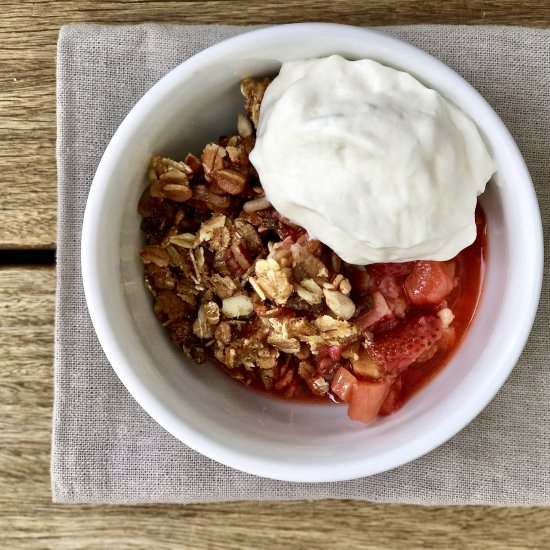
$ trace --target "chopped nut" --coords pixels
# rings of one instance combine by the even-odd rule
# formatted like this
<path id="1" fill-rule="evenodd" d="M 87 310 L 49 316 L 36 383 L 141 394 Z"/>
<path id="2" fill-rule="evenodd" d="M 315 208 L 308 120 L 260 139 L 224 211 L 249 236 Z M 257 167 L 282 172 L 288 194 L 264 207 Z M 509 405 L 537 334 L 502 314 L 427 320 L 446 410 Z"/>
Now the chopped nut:
<path id="1" fill-rule="evenodd" d="M 300 283 L 296 285 L 296 291 L 299 296 L 303 299 L 310 304 L 321 304 L 323 296 L 323 291 L 319 285 L 312 279 L 303 279 Z"/>
<path id="2" fill-rule="evenodd" d="M 175 202 L 184 202 L 188 200 L 192 197 L 192 192 L 188 185 L 172 184 L 167 184 L 162 187 L 161 196 L 166 199 L 171 200 Z"/>
<path id="3" fill-rule="evenodd" d="M 243 210 L 248 213 L 252 213 L 254 212 L 263 210 L 271 207 L 271 203 L 264 197 L 260 197 L 246 202 L 243 206 Z"/>
<path id="4" fill-rule="evenodd" d="M 173 184 L 184 185 L 188 187 L 189 180 L 188 179 L 187 174 L 182 171 L 175 169 L 171 169 L 166 172 L 160 175 L 158 179 L 166 184 Z"/>
<path id="5" fill-rule="evenodd" d="M 274 332 L 286 339 L 295 338 L 301 341 L 308 341 L 308 338 L 317 335 L 318 332 L 314 326 L 307 319 L 303 318 L 284 317 L 282 318 L 268 318 L 266 321 Z"/>
<path id="6" fill-rule="evenodd" d="M 220 169 L 212 172 L 211 175 L 211 179 L 222 191 L 231 195 L 241 194 L 247 182 L 247 177 L 240 173 L 230 169 Z"/>
<path id="7" fill-rule="evenodd" d="M 248 117 L 239 112 L 237 122 L 237 130 L 239 134 L 242 138 L 246 138 L 252 135 L 253 131 L 252 125 Z"/>
<path id="8" fill-rule="evenodd" d="M 347 296 L 338 291 L 333 290 L 323 289 L 323 291 L 327 305 L 336 316 L 342 319 L 347 320 L 351 318 L 354 314 L 356 309 L 354 302 Z"/>
<path id="9" fill-rule="evenodd" d="M 231 240 L 231 233 L 227 227 L 216 227 L 212 233 L 212 237 L 209 242 L 210 248 L 215 251 L 223 251 L 229 247 Z"/>
<path id="10" fill-rule="evenodd" d="M 149 178 L 152 182 L 157 177 L 159 178 L 168 172 L 180 172 L 187 176 L 193 174 L 191 169 L 185 162 L 178 162 L 172 159 L 158 156 L 154 156 L 151 161 L 149 173 Z"/>
<path id="11" fill-rule="evenodd" d="M 246 159 L 246 155 L 243 150 L 239 147 L 228 145 L 226 148 L 227 153 L 229 156 L 229 160 L 234 163 L 239 164 L 243 164 Z"/>
<path id="12" fill-rule="evenodd" d="M 438 315 L 444 328 L 447 328 L 452 323 L 454 319 L 454 315 L 451 309 L 449 308 L 442 308 L 438 313 Z"/>
<path id="13" fill-rule="evenodd" d="M 350 282 L 347 278 L 343 278 L 340 283 L 339 285 L 339 289 L 344 295 L 348 296 L 350 293 L 352 288 Z"/>
<path id="14" fill-rule="evenodd" d="M 191 169 L 192 173 L 196 174 L 202 171 L 202 165 L 200 159 L 198 158 L 194 155 L 190 153 L 185 157 L 184 163 Z"/>
<path id="15" fill-rule="evenodd" d="M 142 260 L 145 264 L 152 263 L 160 267 L 164 267 L 168 266 L 170 261 L 169 256 L 167 251 L 159 246 L 147 246 L 143 248 L 140 255 Z"/>
<path id="16" fill-rule="evenodd" d="M 343 280 L 344 278 L 342 274 L 337 274 L 339 275 L 336 275 L 332 283 L 334 287 L 334 289 L 338 288 L 338 287 Z"/>
<path id="17" fill-rule="evenodd" d="M 209 143 L 204 149 L 201 156 L 202 164 L 207 180 L 209 180 L 209 175 L 214 171 L 222 169 L 224 166 L 223 160 L 226 154 L 225 148 L 224 148 L 219 145 L 214 143 Z"/>
<path id="18" fill-rule="evenodd" d="M 261 102 L 266 89 L 270 82 L 270 80 L 266 78 L 260 79 L 246 78 L 241 81 L 241 92 L 247 100 L 246 107 L 250 114 L 250 118 L 256 128 L 258 124 Z"/>
<path id="19" fill-rule="evenodd" d="M 212 238 L 215 230 L 224 227 L 226 220 L 226 216 L 221 214 L 216 213 L 211 216 L 207 221 L 201 223 L 201 226 L 198 235 L 200 243 L 208 241 Z"/>
<path id="20" fill-rule="evenodd" d="M 292 261 L 294 278 L 299 282 L 307 278 L 311 278 L 320 285 L 326 282 L 326 278 L 328 277 L 328 270 L 321 260 L 312 254 L 305 248 L 296 243 L 291 245 L 290 249 L 292 254 Z"/>
<path id="21" fill-rule="evenodd" d="M 254 227 L 250 224 L 239 219 L 235 220 L 235 225 L 237 232 L 245 241 L 248 248 L 253 251 L 259 251 L 263 249 L 263 244 L 261 239 L 258 233 Z"/>
<path id="22" fill-rule="evenodd" d="M 222 313 L 229 318 L 236 318 L 250 315 L 253 311 L 253 303 L 247 295 L 239 294 L 222 300 Z"/>

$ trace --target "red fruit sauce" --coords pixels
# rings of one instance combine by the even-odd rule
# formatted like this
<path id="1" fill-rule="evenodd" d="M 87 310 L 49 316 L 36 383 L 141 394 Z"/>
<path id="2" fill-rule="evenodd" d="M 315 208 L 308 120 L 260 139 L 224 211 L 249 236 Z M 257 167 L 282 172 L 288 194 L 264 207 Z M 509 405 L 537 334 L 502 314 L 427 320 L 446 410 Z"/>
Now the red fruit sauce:
<path id="1" fill-rule="evenodd" d="M 474 317 L 481 294 L 488 251 L 487 246 L 486 216 L 479 205 L 476 210 L 477 237 L 474 243 L 462 251 L 451 261 L 445 263 L 455 265 L 454 278 L 456 286 L 445 298 L 443 302 L 436 305 L 425 304 L 415 305 L 409 301 L 408 309 L 403 319 L 383 319 L 371 326 L 375 344 L 378 339 L 383 339 L 393 331 L 397 334 L 408 322 L 411 326 L 419 316 L 434 316 L 445 305 L 453 311 L 454 319 L 437 344 L 435 353 L 428 359 L 416 361 L 397 374 L 392 376 L 389 391 L 379 412 L 380 415 L 387 415 L 396 411 L 413 395 L 433 378 L 447 364 L 458 348 L 466 333 Z M 391 304 L 392 295 L 407 295 L 405 280 L 417 262 L 407 262 L 403 264 L 376 264 L 366 267 L 371 280 L 377 281 L 378 287 Z M 305 402 L 326 403 L 341 402 L 331 390 L 327 395 L 320 397 L 312 394 L 302 380 L 290 396 L 275 389 L 267 390 L 259 379 L 246 377 L 246 385 L 270 396 Z M 325 376 L 324 370 L 330 370 L 331 365 L 340 359 L 340 365 L 346 366 L 345 361 L 339 358 L 342 350 L 334 348 L 319 354 L 316 359 L 318 372 Z M 233 377 L 239 379 L 239 371 L 243 374 L 242 383 L 247 373 L 241 368 L 228 370 L 218 363 L 221 368 Z M 360 285 L 361 273 L 354 279 L 353 273 L 346 273 L 355 289 L 355 282 Z M 351 295 L 360 309 L 362 295 L 353 290 Z M 369 378 L 358 376 L 358 381 L 365 380 L 368 384 Z M 387 384 L 386 377 L 378 381 Z"/>

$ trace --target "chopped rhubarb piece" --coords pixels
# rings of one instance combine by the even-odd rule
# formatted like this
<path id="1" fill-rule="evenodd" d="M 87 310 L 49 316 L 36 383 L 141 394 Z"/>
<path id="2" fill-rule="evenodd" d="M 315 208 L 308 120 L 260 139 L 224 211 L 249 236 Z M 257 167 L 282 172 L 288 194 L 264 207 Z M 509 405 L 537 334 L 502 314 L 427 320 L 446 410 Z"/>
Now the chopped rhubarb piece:
<path id="1" fill-rule="evenodd" d="M 420 315 L 413 318 L 405 324 L 400 325 L 376 338 L 367 351 L 375 362 L 385 367 L 386 371 L 392 374 L 398 374 L 402 372 L 410 365 L 417 360 L 419 356 L 427 350 L 439 340 L 443 331 L 440 319 L 434 315 Z"/>
<path id="2" fill-rule="evenodd" d="M 351 395 L 349 402 L 348 415 L 350 419 L 366 423 L 370 422 L 377 416 L 389 390 L 390 384 L 389 380 L 386 379 L 382 381 L 358 381 L 352 386 Z"/>
<path id="3" fill-rule="evenodd" d="M 413 269 L 405 281 L 404 287 L 410 300 L 413 304 L 418 306 L 437 305 L 453 290 L 454 284 L 453 278 L 454 265 L 449 265 L 444 262 L 426 261 L 418 261 Z"/>
<path id="4" fill-rule="evenodd" d="M 391 385 L 388 393 L 385 399 L 379 412 L 379 414 L 384 415 L 389 415 L 401 408 L 402 404 L 402 399 L 401 395 L 402 389 L 402 380 L 399 376 Z"/>
<path id="5" fill-rule="evenodd" d="M 331 385 L 331 391 L 338 397 L 343 401 L 348 401 L 351 395 L 352 387 L 357 383 L 357 379 L 350 371 L 343 367 L 340 367 L 336 373 L 336 374 Z"/>

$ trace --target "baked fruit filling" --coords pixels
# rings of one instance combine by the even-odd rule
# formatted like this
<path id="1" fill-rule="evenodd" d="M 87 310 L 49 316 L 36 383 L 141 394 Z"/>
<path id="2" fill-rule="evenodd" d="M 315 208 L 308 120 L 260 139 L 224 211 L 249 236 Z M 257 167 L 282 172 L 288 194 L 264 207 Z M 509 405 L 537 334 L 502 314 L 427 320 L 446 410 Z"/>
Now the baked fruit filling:
<path id="1" fill-rule="evenodd" d="M 479 206 L 476 215 L 478 235 L 475 243 L 448 262 L 417 261 L 360 266 L 347 264 L 319 240 L 310 239 L 305 230 L 279 215 L 266 198 L 256 171 L 247 158 L 254 145 L 261 101 L 269 79 L 245 79 L 240 86 L 246 100 L 247 115 L 239 114 L 236 133 L 206 145 L 199 157 L 189 153 L 180 161 L 157 156 L 152 159 L 148 175 L 150 183 L 142 195 L 138 207 L 147 244 L 141 251 L 146 285 L 153 297 L 155 315 L 167 330 L 172 341 L 197 363 L 214 362 L 233 378 L 249 386 L 285 398 L 347 402 L 350 419 L 366 422 L 399 409 L 403 402 L 446 364 L 463 336 L 475 312 L 481 285 L 485 249 L 485 217 Z"/>

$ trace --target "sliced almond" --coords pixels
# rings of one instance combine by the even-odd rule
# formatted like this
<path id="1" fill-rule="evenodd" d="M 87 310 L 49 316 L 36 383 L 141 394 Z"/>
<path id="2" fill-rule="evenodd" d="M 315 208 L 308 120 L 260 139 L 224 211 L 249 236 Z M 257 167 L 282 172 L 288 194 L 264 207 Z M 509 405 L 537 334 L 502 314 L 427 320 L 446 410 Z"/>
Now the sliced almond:
<path id="1" fill-rule="evenodd" d="M 244 317 L 250 315 L 253 311 L 253 305 L 251 300 L 248 296 L 240 294 L 227 298 L 222 301 L 222 312 L 225 317 L 232 318 Z"/>

